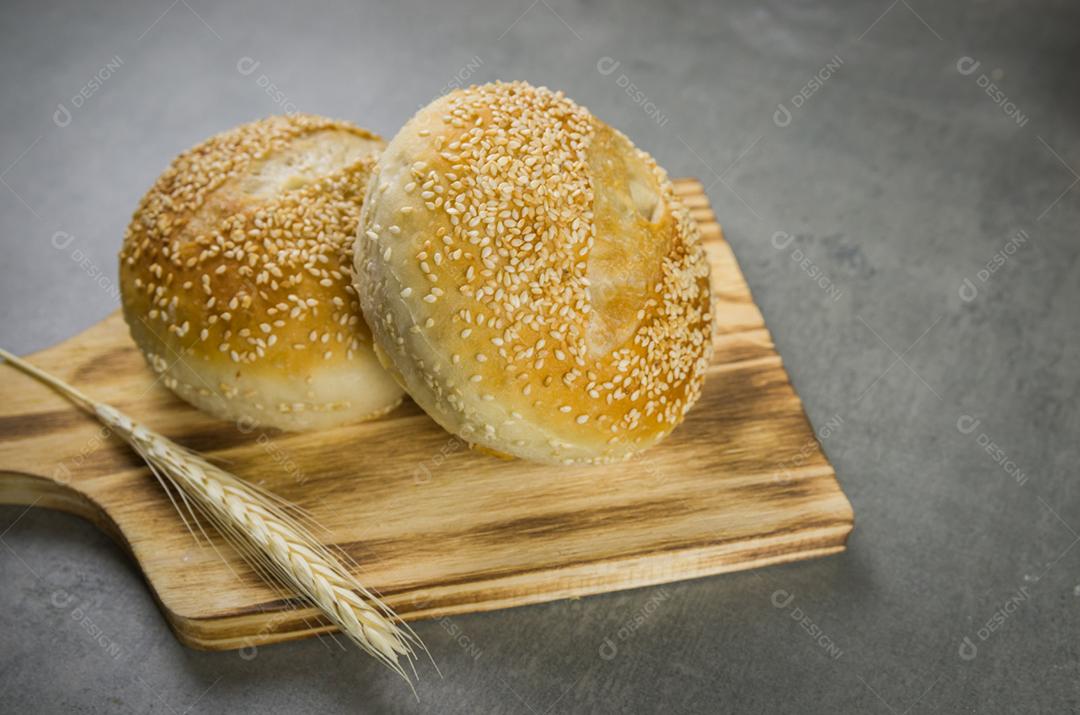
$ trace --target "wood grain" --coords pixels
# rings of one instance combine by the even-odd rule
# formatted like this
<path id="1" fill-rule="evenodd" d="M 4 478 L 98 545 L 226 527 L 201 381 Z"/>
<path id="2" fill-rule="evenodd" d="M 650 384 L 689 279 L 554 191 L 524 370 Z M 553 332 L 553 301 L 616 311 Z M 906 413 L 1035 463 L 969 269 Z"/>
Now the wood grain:
<path id="1" fill-rule="evenodd" d="M 496 459 L 472 451 L 437 426 L 410 401 L 379 421 L 305 435 L 245 430 L 200 414 L 159 385 L 135 348 L 118 313 L 70 340 L 32 356 L 31 361 L 180 443 L 222 461 L 237 475 L 261 484 L 308 509 L 328 530 L 327 538 L 361 564 L 360 581 L 377 590 L 407 620 L 472 612 L 654 584 L 840 552 L 853 525 L 853 513 L 813 432 L 699 182 L 687 178 L 675 185 L 701 225 L 712 265 L 717 321 L 715 358 L 701 400 L 670 438 L 638 459 L 618 466 L 562 468 Z M 179 639 L 195 647 L 225 649 L 302 637 L 329 629 L 313 610 L 283 601 L 221 543 L 227 564 L 212 549 L 194 542 L 137 456 L 55 393 L 7 367 L 0 370 L 0 502 L 53 508 L 84 516 L 113 535 L 133 555 Z"/>

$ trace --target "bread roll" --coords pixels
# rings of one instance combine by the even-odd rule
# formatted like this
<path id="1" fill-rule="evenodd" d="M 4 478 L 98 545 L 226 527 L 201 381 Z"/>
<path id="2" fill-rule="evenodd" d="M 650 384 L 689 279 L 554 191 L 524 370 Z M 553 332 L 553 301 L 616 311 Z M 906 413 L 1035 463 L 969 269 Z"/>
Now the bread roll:
<path id="1" fill-rule="evenodd" d="M 357 290 L 382 359 L 420 406 L 445 428 L 490 451 L 548 463 L 602 463 L 624 459 L 656 443 L 678 425 L 698 397 L 710 358 L 712 325 L 709 272 L 696 225 L 676 198 L 664 171 L 622 135 L 561 94 L 519 82 L 491 84 L 452 92 L 419 111 L 386 147 L 365 201 L 355 254 Z"/>
<path id="2" fill-rule="evenodd" d="M 309 430 L 369 418 L 386 412 L 399 403 L 403 393 L 373 355 L 370 333 L 362 318 L 352 282 L 352 246 L 364 193 L 383 141 L 351 124 L 313 116 L 270 117 L 220 134 L 178 156 L 143 199 L 127 231 L 120 257 L 120 283 L 124 315 L 133 337 L 164 384 L 188 402 L 221 418 L 288 430 Z"/>

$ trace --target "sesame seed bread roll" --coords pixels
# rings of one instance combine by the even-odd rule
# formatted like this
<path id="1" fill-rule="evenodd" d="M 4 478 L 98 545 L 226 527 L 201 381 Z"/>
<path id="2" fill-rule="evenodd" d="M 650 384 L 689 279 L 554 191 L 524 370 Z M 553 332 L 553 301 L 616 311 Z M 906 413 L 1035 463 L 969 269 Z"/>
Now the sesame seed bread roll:
<path id="1" fill-rule="evenodd" d="M 625 459 L 653 445 L 677 426 L 699 395 L 711 350 L 712 321 L 709 271 L 696 225 L 676 198 L 664 171 L 625 137 L 561 94 L 517 82 L 492 84 L 451 92 L 418 112 L 386 147 L 366 198 L 355 252 L 357 289 L 380 356 L 417 403 L 446 429 L 487 451 L 547 463 L 604 463 Z"/>
<path id="2" fill-rule="evenodd" d="M 134 339 L 164 384 L 191 404 L 224 419 L 294 431 L 323 428 L 384 414 L 399 403 L 403 393 L 374 356 L 370 332 L 362 318 L 352 280 L 352 248 L 363 196 L 383 143 L 378 137 L 351 124 L 309 115 L 267 118 L 219 134 L 178 156 L 140 203 L 128 229 L 120 255 L 120 285 L 124 315 Z"/>

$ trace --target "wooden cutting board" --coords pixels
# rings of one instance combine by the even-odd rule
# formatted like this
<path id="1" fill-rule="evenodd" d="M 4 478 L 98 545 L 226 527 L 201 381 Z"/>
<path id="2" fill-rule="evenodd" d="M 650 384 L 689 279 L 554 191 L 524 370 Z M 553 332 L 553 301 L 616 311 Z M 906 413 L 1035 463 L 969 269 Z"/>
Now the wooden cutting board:
<path id="1" fill-rule="evenodd" d="M 702 396 L 681 427 L 657 448 L 628 463 L 603 467 L 555 467 L 495 459 L 469 450 L 408 401 L 382 420 L 313 434 L 249 433 L 195 411 L 155 381 L 117 313 L 75 337 L 31 357 L 32 362 L 182 444 L 221 461 L 238 476 L 259 483 L 308 509 L 328 530 L 328 537 L 361 565 L 360 581 L 379 592 L 407 620 L 501 608 L 642 586 L 830 554 L 843 550 L 854 521 L 852 511 L 818 442 L 699 182 L 686 178 L 675 185 L 699 221 L 711 261 L 717 320 L 715 357 Z M 192 646 L 217 650 L 292 639 L 330 630 L 312 608 L 296 608 L 263 584 L 225 544 L 217 544 L 227 563 L 211 547 L 195 543 L 136 454 L 63 398 L 10 367 L 0 366 L 0 502 L 54 508 L 84 516 L 116 537 L 134 557 L 179 639 Z"/>

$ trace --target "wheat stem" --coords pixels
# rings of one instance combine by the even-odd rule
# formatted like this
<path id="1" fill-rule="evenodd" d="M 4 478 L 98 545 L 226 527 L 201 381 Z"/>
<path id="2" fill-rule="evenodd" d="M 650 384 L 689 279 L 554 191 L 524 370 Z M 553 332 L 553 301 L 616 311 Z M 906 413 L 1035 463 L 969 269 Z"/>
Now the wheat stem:
<path id="1" fill-rule="evenodd" d="M 269 492 L 241 480 L 201 456 L 144 427 L 111 406 L 92 399 L 66 383 L 0 348 L 0 355 L 13 366 L 47 384 L 92 414 L 130 445 L 145 460 L 190 531 L 195 535 L 183 510 L 168 490 L 173 487 L 201 531 L 200 516 L 208 520 L 256 571 L 273 586 L 287 588 L 318 609 L 351 640 L 402 676 L 412 688 L 412 680 L 402 665 L 404 659 L 411 665 L 422 643 L 401 619 L 373 593 L 359 584 L 342 561 L 316 538 L 300 519 L 289 513 L 297 508 Z"/>

